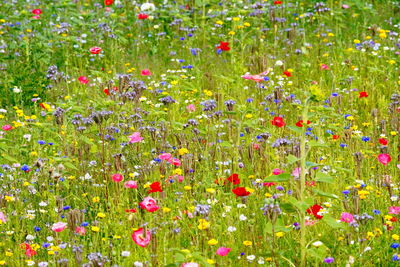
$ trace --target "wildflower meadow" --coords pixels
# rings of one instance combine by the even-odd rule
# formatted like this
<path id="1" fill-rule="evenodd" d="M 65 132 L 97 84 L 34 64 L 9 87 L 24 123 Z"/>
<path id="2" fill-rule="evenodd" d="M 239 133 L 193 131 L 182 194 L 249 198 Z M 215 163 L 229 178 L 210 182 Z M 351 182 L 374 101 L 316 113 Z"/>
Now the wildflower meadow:
<path id="1" fill-rule="evenodd" d="M 146 267 L 305 266 L 398 266 L 400 258 L 400 1 L 394 0 L 153 0 L 0 0 L 0 266 L 74 267 L 125 266 Z"/>

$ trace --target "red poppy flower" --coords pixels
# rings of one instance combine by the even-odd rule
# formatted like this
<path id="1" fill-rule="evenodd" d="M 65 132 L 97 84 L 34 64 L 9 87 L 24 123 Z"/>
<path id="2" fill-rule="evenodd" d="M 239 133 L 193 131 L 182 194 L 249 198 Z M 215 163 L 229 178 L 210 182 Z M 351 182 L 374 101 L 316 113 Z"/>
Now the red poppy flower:
<path id="1" fill-rule="evenodd" d="M 303 127 L 303 120 L 301 120 L 297 122 L 296 125 L 298 127 Z M 308 124 L 312 123 L 308 120 L 307 123 Z"/>
<path id="2" fill-rule="evenodd" d="M 273 121 L 272 119 L 271 121 L 272 125 L 279 127 L 282 127 L 286 125 L 286 123 L 284 122 L 282 117 L 274 117 Z"/>
<path id="3" fill-rule="evenodd" d="M 282 1 L 274 1 L 274 5 L 281 5 L 282 3 Z"/>
<path id="4" fill-rule="evenodd" d="M 99 47 L 93 47 L 91 48 L 90 49 L 90 53 L 93 54 L 98 54 L 103 50 Z"/>
<path id="5" fill-rule="evenodd" d="M 393 217 L 389 220 L 393 222 L 395 222 L 399 220 L 395 217 Z"/>
<path id="6" fill-rule="evenodd" d="M 333 140 L 336 140 L 340 138 L 340 136 L 338 135 L 332 135 Z"/>
<path id="7" fill-rule="evenodd" d="M 314 181 L 307 181 L 305 182 L 306 186 L 308 186 L 312 187 L 316 185 L 316 182 Z"/>
<path id="8" fill-rule="evenodd" d="M 110 95 L 109 90 L 107 88 L 102 91 L 108 96 Z"/>
<path id="9" fill-rule="evenodd" d="M 33 11 L 32 9 L 32 14 L 37 15 L 38 15 L 42 14 L 42 10 L 40 9 L 34 9 Z"/>
<path id="10" fill-rule="evenodd" d="M 368 97 L 369 96 L 367 92 L 364 91 L 359 93 L 359 98 Z"/>
<path id="11" fill-rule="evenodd" d="M 226 179 L 225 183 L 226 185 L 226 181 L 233 183 L 235 185 L 241 184 L 240 183 L 240 179 L 238 178 L 238 174 L 235 173 L 233 174 Z"/>
<path id="12" fill-rule="evenodd" d="M 284 71 L 283 73 L 286 77 L 290 77 L 293 75 L 288 71 Z"/>
<path id="13" fill-rule="evenodd" d="M 322 206 L 316 204 L 312 206 L 308 209 L 307 208 L 307 213 L 314 216 L 317 219 L 321 219 L 324 217 L 318 214 L 318 213 L 322 208 Z"/>
<path id="14" fill-rule="evenodd" d="M 162 188 L 161 187 L 160 182 L 153 182 L 150 186 L 150 188 L 149 193 L 158 192 L 163 192 Z"/>
<path id="15" fill-rule="evenodd" d="M 223 50 L 221 51 L 228 51 L 230 50 L 229 43 L 230 42 L 224 42 L 220 41 L 220 45 L 216 48 Z"/>
<path id="16" fill-rule="evenodd" d="M 104 3 L 106 6 L 112 5 L 113 4 L 113 0 L 105 0 Z"/>
<path id="17" fill-rule="evenodd" d="M 245 188 L 246 187 L 237 187 L 233 189 L 232 188 L 232 192 L 237 196 L 246 196 L 250 195 L 250 191 L 249 193 Z"/>
<path id="18" fill-rule="evenodd" d="M 148 18 L 149 16 L 149 15 L 141 13 L 141 14 L 138 15 L 138 19 L 143 20 Z"/>
<path id="19" fill-rule="evenodd" d="M 384 138 L 380 138 L 379 141 L 380 144 L 386 146 L 388 143 L 388 141 Z"/>
<path id="20" fill-rule="evenodd" d="M 273 182 L 265 182 L 267 183 L 263 183 L 263 186 L 272 187 L 270 186 L 274 186 L 277 184 Z"/>
<path id="21" fill-rule="evenodd" d="M 137 212 L 136 209 L 126 209 L 125 212 L 130 213 L 136 213 Z"/>

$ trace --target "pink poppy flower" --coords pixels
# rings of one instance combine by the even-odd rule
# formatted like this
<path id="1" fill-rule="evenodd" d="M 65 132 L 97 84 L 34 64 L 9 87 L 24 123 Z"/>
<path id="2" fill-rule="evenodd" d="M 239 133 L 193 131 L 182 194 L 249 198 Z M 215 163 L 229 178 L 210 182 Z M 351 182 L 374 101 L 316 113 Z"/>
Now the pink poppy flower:
<path id="1" fill-rule="evenodd" d="M 89 48 L 91 49 L 89 50 L 91 54 L 98 54 L 103 50 L 99 47 L 91 47 L 93 48 Z"/>
<path id="2" fill-rule="evenodd" d="M 191 262 L 187 262 L 189 263 L 184 263 L 180 266 L 183 267 L 199 267 L 201 266 L 197 263 Z"/>
<path id="3" fill-rule="evenodd" d="M 136 143 L 140 142 L 145 138 L 141 137 L 141 133 L 139 132 L 135 132 L 127 138 L 129 138 L 129 143 Z"/>
<path id="4" fill-rule="evenodd" d="M 7 219 L 5 214 L 4 213 L 0 211 L 0 219 L 1 223 L 6 223 Z"/>
<path id="5" fill-rule="evenodd" d="M 118 174 L 113 174 L 112 176 L 112 180 L 115 182 L 121 182 L 123 179 L 123 175 L 116 173 Z"/>
<path id="6" fill-rule="evenodd" d="M 400 213 L 400 207 L 396 206 L 392 206 L 390 207 L 389 208 L 389 212 L 387 213 L 391 214 L 395 214 L 396 215 Z"/>
<path id="7" fill-rule="evenodd" d="M 169 153 L 164 153 L 162 154 L 158 157 L 162 160 L 169 161 L 172 157 L 173 156 Z"/>
<path id="8" fill-rule="evenodd" d="M 158 207 L 157 204 L 156 200 L 151 197 L 148 196 L 144 198 L 142 202 L 139 203 L 139 204 L 142 209 L 145 209 L 150 212 L 153 212 L 159 209 L 159 205 Z"/>
<path id="9" fill-rule="evenodd" d="M 329 66 L 325 65 L 327 64 L 322 64 L 320 68 L 322 70 L 329 70 Z"/>
<path id="10" fill-rule="evenodd" d="M 273 168 L 272 174 L 274 175 L 278 175 L 282 173 L 284 173 L 284 171 L 278 168 L 274 169 Z"/>
<path id="11" fill-rule="evenodd" d="M 141 75 L 144 76 L 149 76 L 153 74 L 149 71 L 151 70 L 145 69 L 141 71 Z"/>
<path id="12" fill-rule="evenodd" d="M 132 180 L 128 180 L 130 181 L 126 181 L 124 184 L 124 187 L 127 188 L 132 189 L 136 189 L 137 187 L 137 182 Z"/>
<path id="13" fill-rule="evenodd" d="M 378 157 L 379 162 L 386 166 L 391 160 L 391 156 L 388 154 L 379 154 Z"/>
<path id="14" fill-rule="evenodd" d="M 186 106 L 186 110 L 189 112 L 193 112 L 197 109 L 196 108 L 194 104 L 190 104 Z"/>
<path id="15" fill-rule="evenodd" d="M 78 79 L 78 81 L 82 84 L 87 84 L 89 82 L 88 78 L 84 76 L 80 76 Z"/>
<path id="16" fill-rule="evenodd" d="M 132 238 L 134 242 L 138 245 L 142 247 L 146 247 L 150 242 L 151 238 L 151 232 L 147 230 L 146 232 L 146 236 L 144 236 L 144 232 L 143 228 L 139 228 L 138 230 L 134 231 L 133 235 L 132 233 Z"/>
<path id="17" fill-rule="evenodd" d="M 216 254 L 220 256 L 226 256 L 231 250 L 231 248 L 221 247 L 217 249 Z"/>
<path id="18" fill-rule="evenodd" d="M 351 213 L 343 212 L 341 215 L 341 219 L 340 219 L 342 222 L 351 223 L 354 221 L 354 218 L 352 214 Z"/>
<path id="19" fill-rule="evenodd" d="M 267 74 L 268 76 L 269 71 L 264 71 L 266 72 L 263 72 L 259 74 L 253 75 L 247 73 L 241 77 L 248 80 L 252 80 L 258 83 L 259 82 L 264 81 L 264 78 Z"/>
<path id="20" fill-rule="evenodd" d="M 51 229 L 55 232 L 60 232 L 64 230 L 66 228 L 67 224 L 68 223 L 58 222 L 56 223 L 54 223 Z"/>
<path id="21" fill-rule="evenodd" d="M 38 15 L 42 14 L 42 10 L 40 9 L 35 9 L 31 11 L 33 13 L 31 14 Z"/>
<path id="22" fill-rule="evenodd" d="M 7 125 L 2 126 L 2 128 L 4 131 L 8 131 L 12 129 L 12 126 L 7 124 Z"/>
<path id="23" fill-rule="evenodd" d="M 174 159 L 167 161 L 170 163 L 174 165 L 175 166 L 180 166 L 181 165 L 181 161 L 179 159 L 175 158 L 172 158 Z"/>
<path id="24" fill-rule="evenodd" d="M 350 6 L 346 4 L 343 4 L 342 7 L 342 9 L 346 9 L 350 8 Z"/>
<path id="25" fill-rule="evenodd" d="M 306 226 L 311 226 L 315 224 L 316 222 L 317 221 L 310 220 L 306 220 L 305 223 Z"/>
<path id="26" fill-rule="evenodd" d="M 299 168 L 295 168 L 292 173 L 292 174 L 294 177 L 299 178 L 301 173 L 301 168 L 297 167 Z"/>
<path id="27" fill-rule="evenodd" d="M 76 226 L 75 233 L 80 235 L 83 236 L 86 234 L 86 228 L 81 226 L 78 226 L 77 228 Z"/>

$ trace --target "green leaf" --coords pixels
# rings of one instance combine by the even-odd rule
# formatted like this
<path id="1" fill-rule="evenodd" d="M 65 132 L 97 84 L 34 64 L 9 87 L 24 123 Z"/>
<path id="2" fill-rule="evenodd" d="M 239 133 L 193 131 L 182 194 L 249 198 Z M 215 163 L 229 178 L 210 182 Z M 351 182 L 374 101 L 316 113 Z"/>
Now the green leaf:
<path id="1" fill-rule="evenodd" d="M 78 169 L 75 165 L 70 162 L 63 162 L 63 165 L 68 168 L 76 170 L 78 170 Z"/>
<path id="2" fill-rule="evenodd" d="M 308 146 L 313 147 L 329 147 L 328 145 L 314 140 L 311 140 L 313 141 L 309 141 L 308 144 L 307 142 Z"/>
<path id="3" fill-rule="evenodd" d="M 315 167 L 319 165 L 317 164 L 312 162 L 308 162 L 307 160 L 306 165 L 306 167 L 307 169 L 311 167 Z"/>
<path id="4" fill-rule="evenodd" d="M 302 128 L 300 128 L 296 126 L 297 127 L 293 126 L 288 126 L 286 127 L 293 131 L 299 134 L 302 134 L 303 133 Z"/>
<path id="5" fill-rule="evenodd" d="M 224 141 L 220 143 L 220 146 L 225 147 L 232 147 L 232 144 L 227 141 Z"/>
<path id="6" fill-rule="evenodd" d="M 312 198 L 308 198 L 303 202 L 293 197 L 291 197 L 288 199 L 289 203 L 290 203 L 295 206 L 298 210 L 303 211 L 307 210 L 308 208 L 314 204 L 314 200 Z"/>
<path id="7" fill-rule="evenodd" d="M 319 189 L 313 189 L 313 192 L 318 195 L 321 196 L 323 196 L 331 198 L 338 199 L 339 197 L 337 195 L 333 194 L 318 190 Z"/>
<path id="8" fill-rule="evenodd" d="M 288 154 L 287 161 L 288 159 L 288 164 L 293 164 L 295 162 L 299 161 L 300 159 L 296 157 L 295 156 L 290 154 L 289 156 Z"/>
<path id="9" fill-rule="evenodd" d="M 344 224 L 342 223 L 337 222 L 337 220 L 336 220 L 328 214 L 326 214 L 325 216 L 324 214 L 322 221 L 323 221 L 328 225 L 331 227 L 336 229 L 341 228 L 343 229 L 344 228 Z"/>
<path id="10" fill-rule="evenodd" d="M 321 182 L 332 183 L 334 182 L 334 178 L 326 174 L 321 172 L 317 172 L 315 178 L 316 176 L 316 181 Z"/>
<path id="11" fill-rule="evenodd" d="M 266 178 L 265 181 L 266 182 L 282 182 L 287 181 L 291 179 L 291 175 L 286 173 L 282 173 L 278 175 L 273 175 Z"/>
<path id="12" fill-rule="evenodd" d="M 11 162 L 18 162 L 18 160 L 11 156 L 4 154 L 3 154 L 0 156 L 7 160 Z"/>

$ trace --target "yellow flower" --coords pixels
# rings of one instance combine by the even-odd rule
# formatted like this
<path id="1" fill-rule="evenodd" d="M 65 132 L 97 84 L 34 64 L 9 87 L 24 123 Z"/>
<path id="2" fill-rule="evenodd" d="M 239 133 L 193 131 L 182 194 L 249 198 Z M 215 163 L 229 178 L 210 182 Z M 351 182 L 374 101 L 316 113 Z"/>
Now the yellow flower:
<path id="1" fill-rule="evenodd" d="M 252 25 L 250 23 L 246 22 L 243 24 L 245 27 L 250 27 Z"/>
<path id="2" fill-rule="evenodd" d="M 243 245 L 248 246 L 252 246 L 252 242 L 247 240 L 245 241 L 243 241 Z"/>
<path id="3" fill-rule="evenodd" d="M 93 232 L 99 232 L 100 231 L 100 227 L 96 226 L 92 226 L 91 229 Z"/>
<path id="4" fill-rule="evenodd" d="M 216 239 L 212 239 L 208 241 L 208 244 L 212 246 L 218 244 L 218 241 Z"/>
<path id="5" fill-rule="evenodd" d="M 100 211 L 97 215 L 97 217 L 101 218 L 105 218 L 106 216 L 107 215 L 101 212 Z"/>
<path id="6" fill-rule="evenodd" d="M 97 203 L 100 201 L 100 197 L 93 197 L 92 200 L 92 202 Z"/>
<path id="7" fill-rule="evenodd" d="M 204 219 L 199 219 L 199 222 L 198 229 L 203 230 L 208 229 L 210 225 L 210 223 Z"/>
<path id="8" fill-rule="evenodd" d="M 230 31 L 229 30 L 228 35 L 234 35 L 237 34 L 233 31 Z"/>
<path id="9" fill-rule="evenodd" d="M 178 168 L 174 170 L 174 174 L 178 175 L 182 175 L 183 172 L 182 169 Z"/>
<path id="10" fill-rule="evenodd" d="M 397 132 L 396 131 L 392 131 L 389 133 L 393 136 L 396 136 L 397 134 Z"/>
<path id="11" fill-rule="evenodd" d="M 391 236 L 393 240 L 397 240 L 396 241 L 400 239 L 400 236 L 396 234 L 394 234 Z"/>
<path id="12" fill-rule="evenodd" d="M 0 265 L 5 265 L 6 263 L 6 261 L 2 260 L 0 261 Z"/>
<path id="13" fill-rule="evenodd" d="M 167 213 L 171 211 L 171 209 L 166 207 L 162 207 L 164 208 L 162 209 L 164 213 Z"/>
<path id="14" fill-rule="evenodd" d="M 246 114 L 245 117 L 248 118 L 252 118 L 254 116 L 251 114 Z"/>
<path id="15" fill-rule="evenodd" d="M 224 23 L 224 22 L 220 20 L 219 20 L 215 23 L 221 25 Z"/>
<path id="16" fill-rule="evenodd" d="M 274 236 L 279 237 L 283 237 L 284 236 L 284 232 L 278 232 L 274 234 L 276 235 Z"/>
<path id="17" fill-rule="evenodd" d="M 179 155 L 183 155 L 189 153 L 189 150 L 186 148 L 180 148 L 178 151 Z"/>
<path id="18" fill-rule="evenodd" d="M 211 259 L 207 259 L 207 263 L 210 264 L 215 264 L 215 261 Z"/>
<path id="19" fill-rule="evenodd" d="M 240 17 L 235 17 L 234 16 L 233 21 L 240 21 Z"/>
<path id="20" fill-rule="evenodd" d="M 207 187 L 206 192 L 213 194 L 217 191 L 213 188 L 208 188 Z"/>
<path id="21" fill-rule="evenodd" d="M 193 188 L 190 186 L 184 186 L 184 189 L 187 191 L 191 190 Z"/>
<path id="22" fill-rule="evenodd" d="M 7 251 L 6 250 L 5 255 L 9 257 L 13 256 L 13 252 L 9 251 Z"/>

